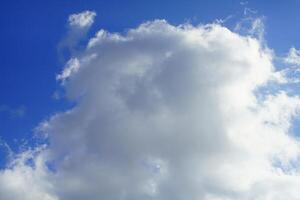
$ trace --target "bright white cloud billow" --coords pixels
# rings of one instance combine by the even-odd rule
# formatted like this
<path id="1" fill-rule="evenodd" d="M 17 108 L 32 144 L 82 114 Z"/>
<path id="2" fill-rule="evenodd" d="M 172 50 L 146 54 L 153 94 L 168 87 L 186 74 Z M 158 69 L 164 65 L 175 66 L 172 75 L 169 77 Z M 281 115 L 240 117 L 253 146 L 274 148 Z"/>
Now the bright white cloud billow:
<path id="1" fill-rule="evenodd" d="M 280 200 L 284 199 L 297 200 L 300 195 L 299 140 L 291 130 L 293 119 L 299 115 L 300 101 L 299 96 L 292 96 L 286 91 L 264 93 L 269 84 L 275 84 L 274 77 L 276 70 L 272 63 L 271 51 L 262 46 L 257 39 L 237 34 L 220 25 L 214 24 L 198 26 L 187 25 L 173 26 L 162 20 L 157 20 L 144 23 L 122 35 L 101 30 L 90 41 L 86 49 L 68 63 L 58 79 L 63 81 L 67 96 L 70 100 L 79 102 L 76 107 L 68 111 L 57 114 L 38 128 L 49 137 L 49 146 L 39 151 L 30 165 L 23 162 L 0 172 L 0 199 L 22 200 L 27 198 L 33 200 L 94 200 L 98 199 L 113 200 L 144 200 L 148 199 L 165 200 Z M 76 59 L 76 70 L 71 66 Z"/>

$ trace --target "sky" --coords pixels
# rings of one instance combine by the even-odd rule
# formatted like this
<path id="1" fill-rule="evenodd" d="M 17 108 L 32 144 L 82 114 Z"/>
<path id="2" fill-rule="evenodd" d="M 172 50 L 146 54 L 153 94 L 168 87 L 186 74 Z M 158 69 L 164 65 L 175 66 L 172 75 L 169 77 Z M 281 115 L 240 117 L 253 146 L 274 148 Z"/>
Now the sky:
<path id="1" fill-rule="evenodd" d="M 0 61 L 0 165 L 0 199 L 27 200 L 125 199 L 156 199 L 160 200 L 175 199 L 233 200 L 264 199 L 280 200 L 284 198 L 295 200 L 299 197 L 300 175 L 299 111 L 300 107 L 299 86 L 300 49 L 298 36 L 300 30 L 299 1 L 238 1 L 234 0 L 190 1 L 145 1 L 57 0 L 47 1 L 3 0 L 0 9 Z"/>

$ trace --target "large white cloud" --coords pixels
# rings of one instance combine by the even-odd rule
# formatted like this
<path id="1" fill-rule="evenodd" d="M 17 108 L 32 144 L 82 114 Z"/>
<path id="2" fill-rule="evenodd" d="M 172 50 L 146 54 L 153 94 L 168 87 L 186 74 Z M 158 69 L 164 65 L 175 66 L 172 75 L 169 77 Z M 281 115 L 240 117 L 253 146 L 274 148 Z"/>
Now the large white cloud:
<path id="1" fill-rule="evenodd" d="M 300 182 L 299 159 L 300 152 L 299 139 L 291 130 L 294 118 L 299 115 L 300 97 L 289 95 L 287 91 L 268 90 L 268 86 L 277 84 L 274 80 L 276 70 L 272 63 L 272 52 L 260 44 L 260 40 L 235 33 L 220 25 L 212 24 L 196 27 L 188 24 L 177 26 L 173 26 L 162 20 L 157 20 L 144 23 L 122 35 L 101 30 L 89 42 L 86 49 L 76 57 L 70 59 L 63 72 L 57 76 L 63 83 L 68 98 L 78 104 L 69 111 L 56 114 L 38 128 L 49 138 L 49 146 L 38 151 L 29 164 L 24 159 L 16 165 L 0 172 L 0 199 L 63 200 L 94 200 L 98 199 L 115 200 L 139 200 L 144 199 L 171 200 L 227 200 L 280 200 L 284 199 L 295 200 L 300 196 Z"/>

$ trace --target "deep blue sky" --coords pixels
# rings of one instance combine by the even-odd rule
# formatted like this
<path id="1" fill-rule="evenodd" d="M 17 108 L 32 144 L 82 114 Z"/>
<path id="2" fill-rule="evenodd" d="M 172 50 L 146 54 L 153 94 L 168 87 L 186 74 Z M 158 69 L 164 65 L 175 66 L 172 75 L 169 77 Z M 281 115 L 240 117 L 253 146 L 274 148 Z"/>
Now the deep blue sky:
<path id="1" fill-rule="evenodd" d="M 209 22 L 232 15 L 234 17 L 225 24 L 231 28 L 242 16 L 244 7 L 236 0 L 208 0 L 204 1 L 198 0 L 184 0 L 180 1 L 162 0 L 75 0 L 2 0 L 0 8 L 0 64 L 0 138 L 8 143 L 13 149 L 17 149 L 23 138 L 27 140 L 32 137 L 32 129 L 41 121 L 55 112 L 69 107 L 68 103 L 62 100 L 54 100 L 51 95 L 60 87 L 55 80 L 55 75 L 60 72 L 64 62 L 59 58 L 58 45 L 67 32 L 66 21 L 70 14 L 80 12 L 84 10 L 92 10 L 97 12 L 96 21 L 89 34 L 94 34 L 96 30 L 102 28 L 112 31 L 123 31 L 130 27 L 134 27 L 145 21 L 158 18 L 165 19 L 174 24 L 190 21 L 195 24 Z M 266 21 L 266 39 L 269 46 L 275 50 L 277 54 L 282 55 L 292 46 L 300 48 L 299 41 L 300 17 L 299 13 L 300 1 L 295 0 L 283 1 L 270 0 L 263 1 L 259 0 L 253 1 L 249 0 L 246 6 L 257 11 L 257 15 L 265 16 Z M 4 150 L 0 148 L 0 167 L 4 162 Z M 26 112 L 22 115 L 15 114 L 21 107 Z"/>

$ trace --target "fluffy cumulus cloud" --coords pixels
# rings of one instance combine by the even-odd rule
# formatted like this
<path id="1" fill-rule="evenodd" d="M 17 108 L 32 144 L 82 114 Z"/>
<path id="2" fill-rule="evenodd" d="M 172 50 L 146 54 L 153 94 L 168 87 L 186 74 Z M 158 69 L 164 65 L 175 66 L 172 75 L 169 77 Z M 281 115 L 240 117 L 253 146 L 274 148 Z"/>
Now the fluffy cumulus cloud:
<path id="1" fill-rule="evenodd" d="M 69 61 L 57 79 L 63 83 L 68 100 L 77 102 L 76 106 L 70 110 L 56 114 L 39 126 L 38 130 L 48 138 L 50 145 L 17 155 L 10 166 L 0 172 L 0 199 L 21 200 L 94 200 L 98 199 L 113 200 L 145 200 L 149 199 L 162 200 L 296 200 L 300 197 L 299 139 L 293 131 L 293 122 L 299 114 L 300 100 L 298 96 L 293 96 L 284 90 L 267 90 L 277 84 L 273 77 L 277 72 L 272 62 L 273 54 L 260 40 L 250 36 L 242 36 L 218 24 L 195 26 L 187 24 L 174 26 L 163 20 L 155 20 L 143 24 L 122 34 L 112 33 L 102 30 L 89 40 L 86 49 Z"/>

